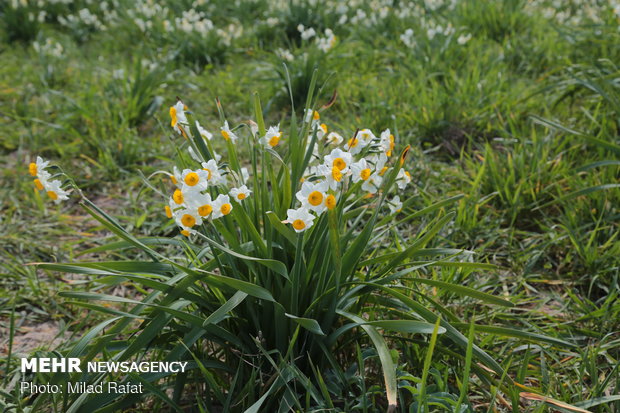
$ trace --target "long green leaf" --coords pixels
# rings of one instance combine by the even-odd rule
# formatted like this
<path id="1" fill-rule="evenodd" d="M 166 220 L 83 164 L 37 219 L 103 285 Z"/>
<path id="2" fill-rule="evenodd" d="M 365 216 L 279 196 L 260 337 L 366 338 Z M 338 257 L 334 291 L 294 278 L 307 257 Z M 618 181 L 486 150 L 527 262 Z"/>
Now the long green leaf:
<path id="1" fill-rule="evenodd" d="M 475 327 L 476 331 L 486 333 L 509 337 L 519 338 L 537 342 L 544 342 L 562 347 L 571 348 L 575 349 L 579 347 L 577 344 L 569 342 L 568 341 L 540 334 L 512 328 L 483 325 L 477 325 Z M 453 323 L 454 326 L 464 328 L 469 325 L 465 323 Z"/>
<path id="2" fill-rule="evenodd" d="M 216 242 L 210 238 L 203 235 L 202 234 L 202 238 L 206 240 L 209 244 L 227 254 L 240 259 L 247 261 L 255 262 L 264 266 L 272 270 L 278 274 L 283 276 L 284 278 L 289 279 L 288 271 L 284 263 L 275 260 L 258 258 L 245 255 L 232 250 Z"/>
<path id="3" fill-rule="evenodd" d="M 273 211 L 267 211 L 266 214 L 273 228 L 286 238 L 292 245 L 296 245 L 297 239 L 295 232 L 289 227 L 283 224 L 281 221 Z"/>
<path id="4" fill-rule="evenodd" d="M 414 282 L 432 285 L 448 291 L 478 299 L 487 303 L 499 305 L 507 307 L 514 307 L 513 303 L 487 293 L 481 292 L 471 288 L 456 284 L 435 280 L 419 278 L 407 278 Z"/>
<path id="5" fill-rule="evenodd" d="M 275 300 L 271 293 L 266 289 L 260 286 L 253 283 L 229 277 L 219 275 L 215 274 L 210 274 L 207 281 L 216 281 L 238 290 L 246 293 L 257 298 L 262 299 L 269 301 L 275 302 Z"/>
<path id="6" fill-rule="evenodd" d="M 560 197 L 554 199 L 533 209 L 536 210 L 558 203 L 581 196 L 582 196 L 598 191 L 611 189 L 620 188 L 620 184 L 602 184 L 600 185 L 592 186 L 575 191 Z"/>
<path id="7" fill-rule="evenodd" d="M 435 346 L 437 341 L 438 332 L 441 319 L 438 318 L 434 326 L 434 330 L 431 337 L 425 358 L 422 375 L 419 394 L 417 402 L 417 412 L 420 413 L 429 411 L 426 409 L 427 405 L 426 396 L 427 380 L 430 369 L 431 364 Z"/>
<path id="8" fill-rule="evenodd" d="M 593 399 L 583 401 L 575 403 L 573 403 L 574 406 L 586 409 L 596 406 L 616 401 L 620 401 L 620 394 L 614 395 L 598 397 Z"/>
<path id="9" fill-rule="evenodd" d="M 341 310 L 337 310 L 338 314 L 348 318 L 359 325 L 364 330 L 371 340 L 377 351 L 381 363 L 385 381 L 387 398 L 391 410 L 397 406 L 397 396 L 398 398 L 397 388 L 396 367 L 392 359 L 391 353 L 384 339 L 378 332 L 375 327 L 367 324 L 367 321 L 353 314 Z"/>
<path id="10" fill-rule="evenodd" d="M 203 326 L 210 324 L 216 324 L 220 321 L 231 311 L 247 298 L 247 294 L 241 291 L 238 291 L 223 305 L 210 315 L 204 322 Z"/>
<path id="11" fill-rule="evenodd" d="M 417 321 L 405 320 L 382 320 L 378 321 L 371 321 L 363 323 L 366 325 L 371 325 L 376 327 L 382 329 L 404 333 L 432 334 L 434 331 L 434 325 L 429 323 Z M 442 334 L 446 332 L 445 328 L 439 326 L 438 334 Z"/>
<path id="12" fill-rule="evenodd" d="M 315 334 L 323 336 L 325 335 L 320 326 L 318 322 L 314 319 L 299 317 L 286 313 L 285 312 L 285 316 L 291 319 L 298 324 L 307 330 Z"/>

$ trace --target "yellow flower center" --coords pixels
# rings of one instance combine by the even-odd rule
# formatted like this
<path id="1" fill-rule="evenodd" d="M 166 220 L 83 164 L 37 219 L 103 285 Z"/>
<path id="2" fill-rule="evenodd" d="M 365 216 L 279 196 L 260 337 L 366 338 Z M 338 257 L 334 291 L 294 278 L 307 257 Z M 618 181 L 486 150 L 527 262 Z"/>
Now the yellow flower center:
<path id="1" fill-rule="evenodd" d="M 177 116 L 176 108 L 174 107 L 170 107 L 171 125 L 173 127 L 175 127 L 178 121 Z"/>
<path id="2" fill-rule="evenodd" d="M 328 129 L 326 124 L 324 123 L 320 125 L 320 126 L 324 133 L 327 133 Z"/>
<path id="3" fill-rule="evenodd" d="M 237 196 L 238 199 L 240 200 L 244 200 L 246 198 L 246 194 L 244 193 L 239 193 Z"/>
<path id="4" fill-rule="evenodd" d="M 196 220 L 192 215 L 188 214 L 184 214 L 181 219 L 182 224 L 187 227 L 193 227 L 195 224 L 196 226 Z"/>
<path id="5" fill-rule="evenodd" d="M 383 167 L 381 171 L 379 173 L 380 176 L 383 176 L 388 169 L 388 167 L 386 166 L 384 167 Z"/>
<path id="6" fill-rule="evenodd" d="M 198 174 L 194 172 L 191 172 L 187 174 L 184 180 L 186 184 L 190 186 L 194 186 L 199 182 L 199 178 Z"/>
<path id="7" fill-rule="evenodd" d="M 336 167 L 340 170 L 342 170 L 346 168 L 346 162 L 341 158 L 335 158 L 333 162 L 333 166 Z"/>
<path id="8" fill-rule="evenodd" d="M 411 176 L 409 172 L 407 171 L 405 171 L 405 175 L 410 179 L 411 179 Z"/>
<path id="9" fill-rule="evenodd" d="M 37 165 L 34 163 L 30 163 L 29 166 L 29 172 L 31 175 L 32 176 L 36 176 L 37 174 Z"/>
<path id="10" fill-rule="evenodd" d="M 224 130 L 222 130 L 221 133 L 225 140 L 229 140 L 230 139 L 230 135 L 228 131 Z"/>
<path id="11" fill-rule="evenodd" d="M 207 171 L 208 175 L 207 178 L 209 181 L 212 177 L 212 173 L 211 170 L 207 168 L 203 168 L 203 170 Z"/>
<path id="12" fill-rule="evenodd" d="M 39 179 L 35 179 L 34 182 L 35 185 L 38 190 L 43 190 L 44 188 L 40 180 Z"/>
<path id="13" fill-rule="evenodd" d="M 318 191 L 314 191 L 310 193 L 308 197 L 308 201 L 312 206 L 316 206 L 320 205 L 323 201 L 323 194 Z"/>
<path id="14" fill-rule="evenodd" d="M 304 221 L 300 219 L 295 219 L 292 224 L 295 229 L 298 230 L 303 230 L 306 226 L 306 225 Z"/>
<path id="15" fill-rule="evenodd" d="M 172 218 L 172 212 L 171 208 L 167 205 L 165 207 L 165 213 L 168 219 Z"/>
<path id="16" fill-rule="evenodd" d="M 336 200 L 335 196 L 330 194 L 330 195 L 327 196 L 325 203 L 328 209 L 332 210 L 336 205 Z"/>
<path id="17" fill-rule="evenodd" d="M 181 234 L 187 237 L 191 236 L 190 235 L 190 231 L 188 230 L 183 230 L 182 229 Z"/>
<path id="18" fill-rule="evenodd" d="M 58 198 L 58 196 L 56 192 L 52 191 L 48 191 L 47 194 L 52 200 L 57 200 Z"/>
<path id="19" fill-rule="evenodd" d="M 268 142 L 271 147 L 274 147 L 279 143 L 280 137 L 279 135 L 276 135 L 271 138 L 270 138 L 269 142 Z"/>
<path id="20" fill-rule="evenodd" d="M 348 144 L 349 148 L 352 148 L 357 146 L 359 142 L 359 141 L 356 137 L 349 139 Z"/>
<path id="21" fill-rule="evenodd" d="M 228 215 L 231 211 L 232 207 L 231 204 L 226 203 L 221 206 L 220 210 L 223 215 Z"/>
<path id="22" fill-rule="evenodd" d="M 320 115 L 319 115 L 318 111 L 314 111 L 313 115 L 313 119 L 315 120 L 319 120 L 320 119 Z"/>
<path id="23" fill-rule="evenodd" d="M 198 208 L 198 214 L 203 217 L 208 216 L 212 211 L 212 206 L 207 204 L 203 205 Z"/>
<path id="24" fill-rule="evenodd" d="M 366 181 L 371 175 L 371 171 L 369 168 L 365 168 L 367 169 L 363 169 L 360 173 L 360 176 L 362 180 Z"/>
<path id="25" fill-rule="evenodd" d="M 184 197 L 181 191 L 182 190 L 176 189 L 174 193 L 173 194 L 173 199 L 175 203 L 180 205 L 181 204 L 184 202 Z"/>
<path id="26" fill-rule="evenodd" d="M 335 181 L 340 182 L 343 176 L 338 167 L 334 166 L 332 169 L 332 176 Z"/>
<path id="27" fill-rule="evenodd" d="M 175 176 L 174 175 L 170 175 L 170 180 L 171 178 L 172 183 L 176 185 L 178 182 Z"/>

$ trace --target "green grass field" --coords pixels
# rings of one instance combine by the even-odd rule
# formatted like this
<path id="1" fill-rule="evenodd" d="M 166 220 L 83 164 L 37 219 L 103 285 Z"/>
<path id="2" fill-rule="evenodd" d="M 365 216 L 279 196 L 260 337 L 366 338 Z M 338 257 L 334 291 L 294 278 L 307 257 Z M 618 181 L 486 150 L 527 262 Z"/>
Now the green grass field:
<path id="1" fill-rule="evenodd" d="M 11 412 L 117 411 L 268 412 L 433 412 L 620 412 L 620 3 L 610 0 L 471 0 L 283 1 L 249 0 L 182 1 L 156 0 L 61 1 L 7 0 L 0 4 L 0 407 Z M 255 119 L 260 129 L 280 123 L 284 136 L 308 136 L 301 120 L 309 103 L 320 110 L 320 121 L 349 140 L 358 129 L 390 130 L 396 141 L 395 156 L 411 144 L 405 163 L 413 181 L 398 193 L 404 209 L 379 221 L 356 260 L 350 257 L 366 235 L 363 222 L 373 222 L 373 206 L 339 210 L 341 219 L 359 217 L 337 238 L 325 218 L 303 242 L 277 221 L 286 219 L 286 194 L 275 184 L 286 176 L 257 156 L 254 148 L 239 145 L 236 159 L 220 134 L 223 116 L 234 127 Z M 214 134 L 209 147 L 252 171 L 256 203 L 246 211 L 268 247 L 249 251 L 247 245 L 266 246 L 228 221 L 218 227 L 222 243 L 241 256 L 203 252 L 214 245 L 198 239 L 205 250 L 193 249 L 165 213 L 168 177 L 157 173 L 188 161 L 185 140 L 170 127 L 170 109 L 180 97 L 203 127 Z M 109 360 L 120 354 L 157 361 L 179 353 L 196 364 L 189 374 L 147 380 L 150 391 L 141 398 L 85 398 L 20 394 L 19 381 L 68 380 L 50 375 L 21 373 L 18 358 L 52 353 Z M 247 255 L 284 262 L 294 282 L 321 259 L 314 251 L 326 251 L 320 274 L 351 272 L 338 303 L 348 303 L 345 309 L 310 317 L 296 300 L 287 305 L 274 291 L 289 291 L 260 280 L 273 270 L 240 258 Z M 226 285 L 219 291 L 201 279 L 175 289 L 184 300 L 155 284 L 173 279 L 171 272 L 108 263 L 162 263 L 153 255 L 220 274 L 246 272 L 253 283 L 271 291 L 287 312 L 299 317 L 280 330 L 277 310 L 263 303 L 256 289 Z M 58 206 L 34 188 L 27 166 L 39 155 L 59 166 L 105 214 L 88 215 L 76 191 Z M 237 291 L 252 296 L 216 326 L 201 325 Z M 195 324 L 208 333 L 189 346 L 179 346 Z M 164 246 L 130 248 L 134 239 L 171 239 Z M 73 262 L 103 263 L 85 272 L 52 265 Z M 294 170 L 300 147 L 281 154 Z M 308 281 L 307 290 L 331 284 L 328 277 Z M 160 308 L 140 308 L 136 303 L 151 297 Z M 396 386 L 397 407 L 389 397 L 390 373 Z M 120 241 L 125 233 L 126 248 L 96 248 Z M 111 231 L 110 217 L 123 228 L 120 238 Z M 275 222 L 269 217 L 267 203 L 274 202 Z M 317 327 L 334 340 L 319 341 Z M 410 320 L 397 327 L 382 320 Z M 271 252 L 272 243 L 284 252 Z M 249 134 L 249 126 L 235 132 Z"/>

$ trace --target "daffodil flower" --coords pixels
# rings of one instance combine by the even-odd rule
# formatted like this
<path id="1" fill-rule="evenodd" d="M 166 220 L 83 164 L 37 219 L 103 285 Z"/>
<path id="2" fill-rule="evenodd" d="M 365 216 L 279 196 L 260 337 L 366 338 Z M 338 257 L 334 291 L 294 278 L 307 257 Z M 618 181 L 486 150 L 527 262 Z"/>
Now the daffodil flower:
<path id="1" fill-rule="evenodd" d="M 235 134 L 230 130 L 229 125 L 227 121 L 225 121 L 224 126 L 221 127 L 221 134 L 224 138 L 226 141 L 231 140 L 233 144 L 234 143 L 236 142 L 238 138 L 236 134 Z"/>
<path id="2" fill-rule="evenodd" d="M 320 117 L 320 115 L 318 111 L 314 111 L 311 109 L 306 109 L 305 112 L 304 123 L 308 123 L 312 122 L 311 126 L 313 127 L 319 125 Z"/>
<path id="3" fill-rule="evenodd" d="M 323 124 L 318 125 L 317 132 L 317 139 L 320 140 L 328 133 L 328 129 L 326 124 L 325 123 L 321 123 Z"/>
<path id="4" fill-rule="evenodd" d="M 197 120 L 196 123 L 196 127 L 199 133 L 204 139 L 211 140 L 213 135 L 208 131 L 201 126 Z"/>
<path id="5" fill-rule="evenodd" d="M 194 170 L 186 169 L 182 171 L 180 176 L 181 180 L 181 188 L 183 192 L 196 191 L 201 191 L 207 189 L 208 185 L 209 175 L 208 171 L 201 169 Z"/>
<path id="6" fill-rule="evenodd" d="M 356 136 L 361 142 L 364 147 L 370 144 L 373 141 L 378 139 L 376 137 L 370 129 L 363 129 L 359 131 L 358 132 Z"/>
<path id="7" fill-rule="evenodd" d="M 326 191 L 327 189 L 325 182 L 313 183 L 306 180 L 302 185 L 301 190 L 297 192 L 296 197 L 301 203 L 304 208 L 311 210 L 318 214 L 320 214 L 324 212 L 326 208 L 325 201 L 327 197 Z"/>
<path id="8" fill-rule="evenodd" d="M 397 213 L 401 211 L 403 205 L 401 201 L 400 202 L 400 197 L 397 195 L 389 201 L 388 200 L 388 204 L 387 204 L 389 208 L 391 213 Z"/>
<path id="9" fill-rule="evenodd" d="M 192 228 L 203 223 L 202 222 L 202 218 L 195 212 L 187 208 L 178 208 L 172 212 L 174 218 L 177 225 L 182 228 L 181 233 L 186 236 L 188 236 L 196 231 Z"/>
<path id="10" fill-rule="evenodd" d="M 212 213 L 214 205 L 210 194 L 197 192 L 191 194 L 186 197 L 186 204 L 188 208 L 196 212 L 201 218 L 206 218 Z"/>
<path id="11" fill-rule="evenodd" d="M 472 38 L 472 34 L 470 33 L 468 34 L 463 34 L 458 37 L 457 42 L 459 45 L 463 45 L 467 43 Z M 620 6 L 616 6 L 619 7 L 620 7 Z"/>
<path id="12" fill-rule="evenodd" d="M 287 220 L 284 222 L 290 223 L 293 227 L 294 230 L 298 233 L 302 232 L 310 228 L 313 224 L 315 218 L 305 207 L 301 207 L 297 209 L 287 209 Z"/>
<path id="13" fill-rule="evenodd" d="M 390 129 L 386 129 L 381 133 L 380 138 L 380 143 L 382 148 L 387 157 L 391 156 L 395 146 L 395 139 L 393 134 L 391 134 Z"/>
<path id="14" fill-rule="evenodd" d="M 181 189 L 177 188 L 174 192 L 171 198 L 177 206 L 180 206 L 185 204 L 185 196 L 182 191 Z"/>
<path id="15" fill-rule="evenodd" d="M 49 161 L 45 161 L 38 155 L 35 163 L 29 163 L 29 172 L 31 176 L 36 177 L 47 180 L 51 175 L 45 169 L 49 166 Z"/>
<path id="16" fill-rule="evenodd" d="M 243 182 L 244 182 L 248 181 L 250 177 L 248 169 L 249 168 L 243 167 L 241 169 L 241 175 Z"/>
<path id="17" fill-rule="evenodd" d="M 336 167 L 344 174 L 349 171 L 349 167 L 352 162 L 352 157 L 351 153 L 343 151 L 338 148 L 333 149 L 329 155 L 325 156 L 324 161 L 326 165 L 332 167 Z"/>
<path id="18" fill-rule="evenodd" d="M 404 170 L 405 169 L 400 169 L 396 177 L 396 183 L 399 189 L 405 189 L 407 185 L 411 182 L 411 176 L 409 172 Z"/>
<path id="19" fill-rule="evenodd" d="M 169 177 L 172 183 L 179 188 L 183 187 L 182 186 L 182 177 L 181 173 L 176 166 L 175 167 L 174 165 L 172 174 L 169 174 Z"/>
<path id="20" fill-rule="evenodd" d="M 69 192 L 61 188 L 61 182 L 58 180 L 44 180 L 43 182 L 44 190 L 51 199 L 57 204 L 61 203 L 60 202 L 68 199 Z"/>
<path id="21" fill-rule="evenodd" d="M 336 207 L 337 203 L 336 197 L 332 194 L 329 194 L 325 199 L 325 205 L 328 210 L 332 210 Z"/>
<path id="22" fill-rule="evenodd" d="M 358 162 L 351 164 L 352 181 L 356 183 L 360 181 L 367 181 L 371 176 L 372 170 L 366 159 L 362 158 Z"/>
<path id="23" fill-rule="evenodd" d="M 369 129 L 364 129 L 359 131 L 355 136 L 347 141 L 346 147 L 349 152 L 354 155 L 359 153 L 374 139 L 374 135 Z"/>
<path id="24" fill-rule="evenodd" d="M 178 208 L 180 206 L 176 204 L 176 202 L 171 198 L 170 197 L 168 203 L 169 204 L 164 207 L 166 217 L 170 219 L 173 218 L 174 212 L 174 210 Z"/>
<path id="25" fill-rule="evenodd" d="M 374 172 L 368 179 L 364 181 L 361 188 L 371 194 L 375 194 L 381 185 L 383 178 L 376 172 Z"/>
<path id="26" fill-rule="evenodd" d="M 236 201 L 240 203 L 248 197 L 249 197 L 252 191 L 250 191 L 246 185 L 242 185 L 241 187 L 237 188 L 233 188 L 230 190 L 230 194 Z"/>
<path id="27" fill-rule="evenodd" d="M 185 111 L 187 108 L 181 100 L 178 100 L 174 106 L 170 107 L 171 125 L 178 134 L 183 134 L 181 127 L 188 125 L 187 116 L 186 118 Z"/>
<path id="28" fill-rule="evenodd" d="M 333 145 L 339 145 L 343 142 L 344 138 L 342 136 L 335 132 L 330 132 L 326 137 L 325 139 L 328 144 Z"/>
<path id="29" fill-rule="evenodd" d="M 277 126 L 273 126 L 269 128 L 265 135 L 261 140 L 261 141 L 266 148 L 272 148 L 278 145 L 279 141 L 280 143 L 282 133 L 279 129 L 279 125 Z"/>
<path id="30" fill-rule="evenodd" d="M 337 190 L 344 177 L 344 175 L 341 171 L 337 166 L 331 166 L 325 164 L 317 166 L 317 174 L 324 177 L 329 189 Z"/>
<path id="31" fill-rule="evenodd" d="M 212 218 L 216 219 L 229 214 L 232 210 L 232 204 L 230 203 L 230 199 L 228 195 L 220 194 L 213 203 L 213 207 Z"/>
<path id="32" fill-rule="evenodd" d="M 368 162 L 369 163 L 374 166 L 375 171 L 382 171 L 385 166 L 388 160 L 387 155 L 383 152 L 379 152 L 381 153 L 373 153 L 371 154 L 366 158 Z"/>
<path id="33" fill-rule="evenodd" d="M 227 179 L 223 175 L 223 171 L 220 170 L 215 160 L 212 159 L 207 162 L 203 162 L 202 165 L 203 170 L 207 173 L 207 180 L 214 185 L 225 184 Z"/>

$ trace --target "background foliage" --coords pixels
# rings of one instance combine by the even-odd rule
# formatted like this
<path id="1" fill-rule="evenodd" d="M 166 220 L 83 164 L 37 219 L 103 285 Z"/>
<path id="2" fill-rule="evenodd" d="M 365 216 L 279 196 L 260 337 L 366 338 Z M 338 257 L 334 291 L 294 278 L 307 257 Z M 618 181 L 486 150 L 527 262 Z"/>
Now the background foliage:
<path id="1" fill-rule="evenodd" d="M 178 96 L 201 113 L 201 125 L 214 132 L 220 127 L 215 99 L 222 101 L 228 118 L 239 124 L 254 113 L 252 92 L 259 91 L 267 124 L 280 122 L 291 109 L 282 62 L 286 61 L 297 110 L 305 103 L 314 67 L 318 65 L 319 105 L 328 101 L 336 89 L 339 99 L 324 115 L 337 130 L 392 128 L 402 145 L 412 144 L 409 165 L 416 186 L 400 198 L 409 199 L 411 211 L 420 211 L 449 198 L 439 213 L 456 212 L 427 247 L 463 249 L 477 253 L 457 258 L 497 266 L 486 270 L 444 266 L 421 268 L 415 277 L 447 283 L 452 289 L 408 279 L 407 285 L 422 304 L 469 336 L 470 323 L 478 324 L 471 336 L 507 374 L 485 381 L 484 370 L 439 335 L 436 346 L 430 336 L 387 335 L 400 376 L 399 395 L 410 404 L 399 408 L 417 411 L 421 399 L 430 410 L 455 409 L 463 402 L 477 411 L 547 411 L 555 403 L 528 395 L 533 392 L 594 411 L 619 412 L 620 305 L 619 301 L 620 109 L 618 4 L 607 1 L 470 1 L 360 2 L 341 9 L 338 2 L 217 1 L 206 3 L 116 0 L 104 2 L 4 2 L 0 7 L 2 64 L 0 68 L 1 242 L 0 313 L 4 353 L 20 354 L 9 342 L 40 322 L 54 322 L 67 345 L 78 343 L 86 331 L 108 318 L 68 302 L 60 293 L 98 293 L 130 300 L 144 298 L 152 291 L 133 281 L 112 282 L 108 276 L 68 275 L 24 265 L 30 262 L 67 262 L 79 257 L 91 261 L 144 260 L 135 250 L 85 250 L 115 241 L 106 227 L 75 204 L 59 209 L 34 195 L 24 166 L 37 154 L 58 161 L 74 177 L 84 192 L 135 237 L 175 235 L 142 178 L 168 165 L 176 156 L 168 127 L 167 105 Z M 338 363 L 345 380 L 326 370 L 317 400 L 351 401 L 346 410 L 369 411 L 385 402 L 376 353 L 368 339 L 353 339 L 350 354 Z M 417 238 L 429 222 L 421 215 L 391 231 L 394 252 Z M 27 401 L 11 390 L 20 373 L 3 359 L 3 405 L 27 411 Z M 328 27 L 336 34 L 336 45 L 325 53 L 313 39 L 302 39 L 297 25 L 314 28 L 320 37 Z M 514 307 L 486 305 L 453 289 L 461 285 L 509 300 Z M 170 407 L 161 397 L 137 404 L 137 408 Z M 110 312 L 129 311 L 131 303 L 119 301 L 108 306 Z M 194 398 L 174 402 L 216 412 Z M 161 252 L 183 260 L 183 250 L 173 245 Z M 231 385 L 214 382 L 209 391 Z M 505 386 L 513 381 L 527 387 Z"/>

